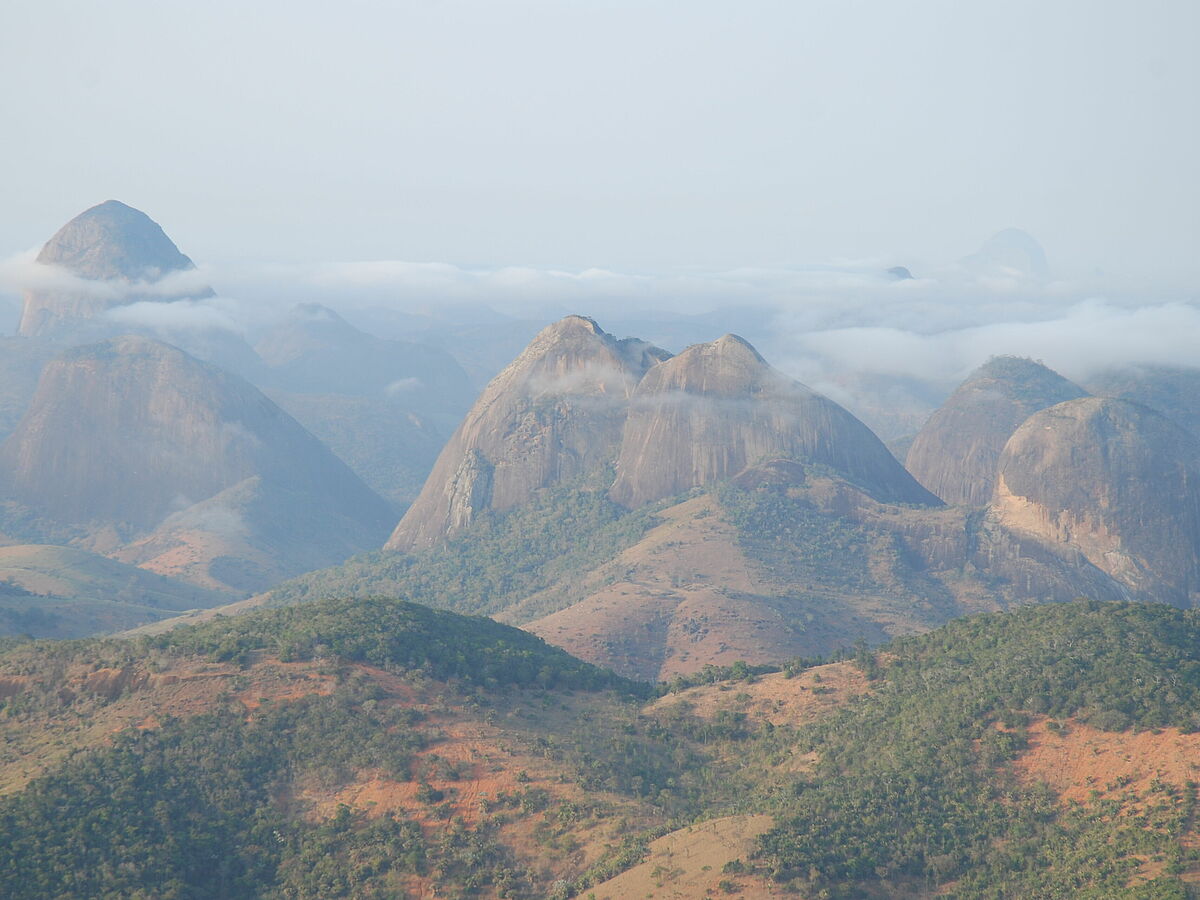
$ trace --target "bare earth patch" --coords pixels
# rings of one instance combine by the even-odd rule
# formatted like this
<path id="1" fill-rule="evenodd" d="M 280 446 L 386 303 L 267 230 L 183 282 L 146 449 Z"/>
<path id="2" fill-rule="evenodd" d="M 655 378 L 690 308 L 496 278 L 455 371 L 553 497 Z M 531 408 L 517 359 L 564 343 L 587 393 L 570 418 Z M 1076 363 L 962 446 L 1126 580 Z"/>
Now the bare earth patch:
<path id="1" fill-rule="evenodd" d="M 1048 728 L 1049 721 L 1041 718 L 1029 727 L 1029 747 L 1016 761 L 1017 770 L 1029 778 L 1043 781 L 1059 791 L 1064 801 L 1088 802 L 1093 790 L 1105 792 L 1119 784 L 1122 789 L 1141 794 L 1149 790 L 1154 779 L 1182 787 L 1189 781 L 1200 781 L 1200 734 L 1184 734 L 1175 728 L 1137 732 L 1106 732 L 1072 721 L 1065 722 L 1065 733 L 1056 733 Z"/>
<path id="2" fill-rule="evenodd" d="M 647 860 L 586 892 L 584 896 L 593 896 L 598 900 L 625 900 L 633 898 L 652 900 L 687 900 L 726 895 L 733 891 L 743 900 L 785 896 L 782 890 L 761 877 L 724 871 L 726 864 L 746 857 L 754 848 L 758 837 L 773 827 L 773 818 L 764 814 L 726 817 L 692 825 L 666 835 L 652 842 Z"/>

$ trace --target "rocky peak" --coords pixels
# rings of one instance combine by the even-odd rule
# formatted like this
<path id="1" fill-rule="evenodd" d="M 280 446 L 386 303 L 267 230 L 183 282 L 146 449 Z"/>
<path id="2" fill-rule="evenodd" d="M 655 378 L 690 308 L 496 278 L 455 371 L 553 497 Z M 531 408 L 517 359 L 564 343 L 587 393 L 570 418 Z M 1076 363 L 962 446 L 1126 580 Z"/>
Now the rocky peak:
<path id="1" fill-rule="evenodd" d="M 388 548 L 408 551 L 432 546 L 465 526 L 484 509 L 503 511 L 526 502 L 536 490 L 599 471 L 615 459 L 630 398 L 645 373 L 670 354 L 641 340 L 613 338 L 589 317 L 571 315 L 543 329 L 508 367 L 490 382 L 442 452 L 421 493 L 393 533 Z"/>
<path id="2" fill-rule="evenodd" d="M 1115 399 L 1086 397 L 1062 403 L 1033 414 L 1009 439 L 1000 458 L 991 512 L 1008 529 L 1033 535 L 1051 544 L 1077 549 L 1093 564 L 1129 588 L 1187 606 L 1200 587 L 1200 441 L 1167 418 L 1139 404 Z"/>
<path id="3" fill-rule="evenodd" d="M 624 431 L 611 498 L 624 505 L 633 507 L 737 475 L 745 468 L 774 458 L 827 465 L 867 488 L 880 499 L 918 503 L 938 502 L 914 481 L 869 429 L 840 406 L 770 367 L 750 344 L 736 335 L 726 335 L 714 342 L 695 345 L 648 371 L 634 394 Z"/>
<path id="4" fill-rule="evenodd" d="M 1020 424 L 1037 411 L 1068 400 L 1086 396 L 1084 390 L 1044 365 L 1029 359 L 1002 355 L 991 359 L 972 373 L 928 420 L 914 439 L 906 457 L 906 466 L 919 482 L 949 504 L 982 506 L 989 502 L 995 482 L 996 467 L 1005 443 Z"/>
<path id="5" fill-rule="evenodd" d="M 110 200 L 84 211 L 65 225 L 44 245 L 37 258 L 38 263 L 60 266 L 81 277 L 94 280 L 123 279 L 152 281 L 171 271 L 186 270 L 194 267 L 192 261 L 179 250 L 158 224 L 143 213 L 116 200 Z"/>
<path id="6" fill-rule="evenodd" d="M 192 261 L 180 251 L 159 225 L 143 213 L 116 200 L 109 200 L 85 211 L 63 226 L 43 247 L 37 257 L 37 263 L 59 267 L 82 279 L 131 285 L 156 282 L 169 273 L 194 269 Z M 94 318 L 109 308 L 141 299 L 180 299 L 176 297 L 139 296 L 122 288 L 115 291 L 80 292 L 41 290 L 27 292 L 19 331 L 23 336 L 45 334 L 81 320 Z M 198 295 L 209 295 L 208 289 L 200 289 Z"/>

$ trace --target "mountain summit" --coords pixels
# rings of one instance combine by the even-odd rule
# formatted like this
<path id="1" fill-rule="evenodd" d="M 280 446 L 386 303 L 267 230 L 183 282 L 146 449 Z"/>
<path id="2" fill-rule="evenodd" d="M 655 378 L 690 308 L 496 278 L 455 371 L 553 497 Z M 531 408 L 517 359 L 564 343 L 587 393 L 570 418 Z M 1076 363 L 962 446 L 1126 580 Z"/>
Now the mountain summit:
<path id="1" fill-rule="evenodd" d="M 1086 396 L 1086 391 L 1040 363 L 1019 357 L 1002 356 L 992 358 L 973 372 L 929 419 L 914 439 L 905 460 L 906 467 L 923 485 L 948 504 L 982 506 L 989 502 L 995 482 L 997 464 L 1007 439 L 1033 413 L 1062 402 Z"/>
<path id="2" fill-rule="evenodd" d="M 610 495 L 614 501 L 631 508 L 734 476 L 747 467 L 781 458 L 826 465 L 867 488 L 878 500 L 938 504 L 935 498 L 917 484 L 868 428 L 835 403 L 773 369 L 746 340 L 730 333 L 714 342 L 695 345 L 648 371 L 633 396 L 617 466 L 617 478 Z"/>
<path id="3" fill-rule="evenodd" d="M 19 333 L 26 336 L 48 334 L 81 319 L 90 319 L 115 306 L 153 297 L 130 295 L 131 286 L 141 283 L 153 283 L 172 273 L 194 269 L 192 261 L 180 251 L 159 225 L 142 212 L 116 200 L 108 200 L 81 213 L 61 228 L 43 247 L 36 259 L 37 263 L 58 267 L 80 278 L 100 282 L 111 282 L 114 289 L 78 292 L 43 289 L 26 292 Z"/>
<path id="4" fill-rule="evenodd" d="M 670 354 L 638 339 L 616 340 L 590 318 L 571 315 L 543 329 L 526 349 L 488 385 L 442 452 L 419 496 L 397 527 L 388 544 L 388 549 L 411 550 L 430 547 L 470 523 L 476 514 L 488 508 L 501 512 L 526 502 L 536 490 L 599 470 L 616 456 L 630 396 L 647 369 Z"/>

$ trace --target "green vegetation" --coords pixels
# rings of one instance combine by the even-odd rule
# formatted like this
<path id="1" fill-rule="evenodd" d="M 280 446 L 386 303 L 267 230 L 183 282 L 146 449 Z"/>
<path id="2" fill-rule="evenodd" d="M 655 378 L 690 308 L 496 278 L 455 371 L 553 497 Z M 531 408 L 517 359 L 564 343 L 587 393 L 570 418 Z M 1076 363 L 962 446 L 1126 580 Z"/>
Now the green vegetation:
<path id="1" fill-rule="evenodd" d="M 0 800 L 0 895 L 8 898 L 81 897 L 191 898 L 196 897 L 265 898 L 395 897 L 393 876 L 437 871 L 448 887 L 511 878 L 507 854 L 478 834 L 460 842 L 475 845 L 474 866 L 464 866 L 455 859 L 456 843 L 428 843 L 417 824 L 388 816 L 369 821 L 345 808 L 332 820 L 314 825 L 290 815 L 277 799 L 308 778 L 336 788 L 356 767 L 369 764 L 406 779 L 412 753 L 422 745 L 403 710 L 382 710 L 368 693 L 349 684 L 331 697 L 311 697 L 265 710 L 247 722 L 240 708 L 166 722 L 159 730 L 122 732 L 111 748 L 78 755 L 19 794 Z"/>
<path id="2" fill-rule="evenodd" d="M 1184 897 L 1176 873 L 1183 859 L 1197 855 L 1181 848 L 1177 837 L 1191 824 L 1196 789 L 1164 790 L 1146 802 L 1140 822 L 1115 814 L 1134 798 L 1111 794 L 1092 806 L 1061 810 L 1050 790 L 1018 782 L 1008 764 L 1024 748 L 1027 713 L 1078 717 L 1103 729 L 1178 727 L 1190 730 L 1200 725 L 1200 614 L 1164 606 L 1077 602 L 959 620 L 927 635 L 894 641 L 879 690 L 835 716 L 801 731 L 794 738 L 821 759 L 814 773 L 794 783 L 778 808 L 784 820 L 763 839 L 761 858 L 779 879 L 796 881 L 832 897 L 862 896 L 864 883 L 888 889 L 927 889 L 953 882 L 952 897 Z M 1165 874 L 1135 889 L 1126 886 L 1146 858 L 1169 861 Z"/>
<path id="3" fill-rule="evenodd" d="M 329 657 L 387 668 L 417 670 L 437 679 L 459 679 L 482 686 L 532 686 L 595 690 L 613 688 L 644 694 L 649 689 L 584 662 L 524 631 L 481 617 L 466 617 L 399 600 L 376 597 L 361 599 L 325 599 L 296 606 L 259 610 L 141 639 L 146 646 L 245 662 L 252 651 L 267 650 L 285 661 Z"/>
<path id="4" fill-rule="evenodd" d="M 737 530 L 742 547 L 753 557 L 766 564 L 770 570 L 790 581 L 825 585 L 851 591 L 871 591 L 880 589 L 869 568 L 870 531 L 843 518 L 824 515 L 808 500 L 789 496 L 786 492 L 770 489 L 746 490 L 727 484 L 717 488 L 716 495 L 730 522 Z"/>
<path id="5" fill-rule="evenodd" d="M 417 556 L 380 550 L 353 558 L 340 566 L 315 572 L 284 583 L 273 591 L 272 604 L 288 604 L 319 597 L 378 595 L 404 596 L 434 607 L 472 614 L 494 614 L 553 584 L 594 568 L 635 543 L 654 523 L 653 510 L 645 508 L 631 512 L 611 502 L 604 492 L 582 484 L 543 490 L 530 503 L 503 514 L 483 513 L 470 527 L 445 544 Z"/>
<path id="6" fill-rule="evenodd" d="M 1198 785 L 1154 781 L 1136 792 L 1127 779 L 1097 785 L 1089 803 L 1066 804 L 1048 787 L 1018 778 L 1012 763 L 1025 747 L 1031 715 L 1051 716 L 1058 732 L 1081 720 L 1101 729 L 1200 729 L 1200 612 L 1151 605 L 1074 602 L 958 620 L 930 634 L 897 640 L 879 654 L 861 644 L 843 654 L 872 678 L 872 692 L 804 727 L 773 726 L 738 710 L 738 684 L 750 684 L 770 667 L 712 667 L 657 692 L 703 683 L 728 687 L 731 705 L 702 720 L 681 701 L 644 716 L 627 695 L 567 695 L 563 689 L 634 687 L 506 626 L 392 600 L 318 600 L 130 641 L 41 642 L 13 647 L 2 657 L 7 672 L 60 671 L 69 659 L 114 665 L 195 654 L 253 664 L 259 650 L 288 659 L 327 659 L 339 685 L 331 696 L 263 704 L 250 713 L 232 700 L 203 715 L 117 736 L 112 746 L 78 753 L 0 804 L 0 897 L 403 897 L 405 878 L 429 876 L 447 896 L 575 896 L 642 859 L 650 837 L 704 816 L 771 811 L 777 823 L 743 865 L 813 897 L 889 896 L 1162 898 L 1190 896 L 1180 876 L 1200 864 L 1186 837 L 1194 827 Z M 354 662 L 406 672 L 414 684 L 450 680 L 445 696 L 483 721 L 499 723 L 511 747 L 548 764 L 588 794 L 564 799 L 537 773 L 512 772 L 518 788 L 479 798 L 479 822 L 456 821 L 443 779 L 459 780 L 461 761 L 437 756 L 440 724 L 387 696 Z M 318 822 L 300 815 L 303 790 L 329 795 L 367 772 L 414 784 L 424 823 L 346 808 Z M 615 796 L 655 814 L 557 882 L 503 843 L 503 828 L 522 821 L 545 859 L 580 860 L 578 837 L 630 810 L 598 798 Z M 0 715 L 20 726 L 46 713 L 24 694 L 6 700 Z M 81 716 L 103 698 L 69 697 L 50 686 L 38 701 Z M 796 660 L 782 669 L 797 672 L 815 660 Z M 816 761 L 797 775 L 798 758 Z"/>

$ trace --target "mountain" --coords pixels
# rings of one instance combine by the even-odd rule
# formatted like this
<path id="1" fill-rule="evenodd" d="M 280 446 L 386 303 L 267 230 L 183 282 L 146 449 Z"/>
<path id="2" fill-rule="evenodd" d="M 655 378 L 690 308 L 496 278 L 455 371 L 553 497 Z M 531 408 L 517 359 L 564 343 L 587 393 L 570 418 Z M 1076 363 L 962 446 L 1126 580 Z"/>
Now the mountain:
<path id="1" fill-rule="evenodd" d="M 375 490 L 403 507 L 415 498 L 443 446 L 475 397 L 465 372 L 448 352 L 418 343 L 380 339 L 355 328 L 328 307 L 303 303 L 254 346 L 266 366 L 256 382 L 265 387 L 269 396 L 326 444 Z"/>
<path id="2" fill-rule="evenodd" d="M 169 529 L 172 559 L 168 562 L 161 532 L 151 543 L 161 552 L 135 560 L 157 571 L 181 572 L 203 584 L 243 590 L 265 586 L 271 577 L 338 560 L 383 538 L 391 515 L 388 505 L 366 487 L 316 439 L 245 380 L 194 359 L 176 348 L 135 335 L 70 349 L 46 366 L 29 410 L 0 448 L 0 494 L 52 521 L 82 530 L 90 547 L 112 553 L 163 528 Z M 220 563 L 234 570 L 238 542 L 272 549 L 289 564 L 265 567 L 259 559 L 250 568 L 263 570 L 259 576 L 223 577 L 212 568 Z M 201 547 L 215 540 L 223 551 L 215 556 Z"/>
<path id="3" fill-rule="evenodd" d="M 976 252 L 964 258 L 961 262 L 970 271 L 981 276 L 1000 278 L 1018 277 L 1045 280 L 1050 277 L 1050 270 L 1044 249 L 1031 235 L 1021 229 L 1007 228 L 990 237 Z"/>
<path id="4" fill-rule="evenodd" d="M 37 263 L 58 267 L 79 278 L 104 283 L 87 289 L 69 288 L 61 291 L 40 289 L 26 294 L 19 332 L 23 336 L 47 335 L 81 321 L 96 318 L 110 308 L 144 299 L 178 299 L 188 293 L 157 296 L 146 287 L 168 275 L 193 269 L 193 262 L 179 251 L 160 226 L 143 213 L 115 200 L 109 200 L 83 212 L 66 224 L 43 246 L 36 259 Z M 207 289 L 200 289 L 200 295 L 208 293 Z"/>
<path id="5" fill-rule="evenodd" d="M 1046 543 L 1076 548 L 1095 566 L 1139 594 L 1188 607 L 1200 591 L 1200 440 L 1155 411 L 1128 401 L 1100 398 L 1083 398 L 1062 403 L 1033 415 L 1010 437 L 1001 456 L 991 510 L 998 520 L 1011 531 L 1034 535 Z"/>
<path id="6" fill-rule="evenodd" d="M 256 613 L 136 640 L 19 645 L 0 652 L 0 890 L 16 900 L 57 896 L 180 895 L 311 899 L 334 896 L 586 897 L 701 896 L 955 897 L 1186 897 L 1200 872 L 1195 816 L 1200 627 L 1196 612 L 1155 605 L 1079 601 L 971 617 L 872 652 L 861 646 L 840 661 L 715 668 L 653 688 L 616 679 L 507 626 L 378 597 L 367 601 L 330 600 Z"/>
<path id="7" fill-rule="evenodd" d="M 712 343 L 695 345 L 648 370 L 632 397 L 617 462 L 617 477 L 609 495 L 617 502 L 632 508 L 732 477 L 748 466 L 777 458 L 827 466 L 865 487 L 881 500 L 936 505 L 938 501 L 914 481 L 869 429 L 835 403 L 776 372 L 742 337 L 727 335 Z"/>
<path id="8" fill-rule="evenodd" d="M 914 438 L 905 458 L 905 465 L 918 481 L 948 504 L 982 506 L 990 501 L 1001 451 L 1015 429 L 1035 412 L 1065 401 L 1085 396 L 1084 390 L 1038 362 L 1018 357 L 1001 356 L 993 358 L 974 371 L 932 415 Z"/>
<path id="9" fill-rule="evenodd" d="M 398 524 L 386 547 L 406 551 L 431 547 L 459 531 L 485 510 L 502 512 L 526 502 L 539 489 L 598 472 L 615 459 L 630 398 L 646 370 L 669 354 L 637 339 L 618 340 L 602 330 L 591 318 L 570 316 L 542 330 L 526 349 L 488 385 L 444 448 L 416 501 Z"/>
<path id="10" fill-rule="evenodd" d="M 472 398 L 468 377 L 452 356 L 443 350 L 415 342 L 381 339 L 355 328 L 331 308 L 311 303 L 298 305 L 286 319 L 274 327 L 255 344 L 255 349 L 270 371 L 270 384 L 286 391 L 310 394 L 332 393 L 359 396 L 389 395 L 406 397 L 411 406 L 431 412 L 448 408 L 465 410 Z"/>
<path id="11" fill-rule="evenodd" d="M 1088 390 L 1095 395 L 1133 401 L 1149 407 L 1173 420 L 1196 436 L 1200 436 L 1200 369 L 1177 366 L 1155 365 L 1138 365 L 1109 369 L 1095 374 L 1087 382 Z"/>

